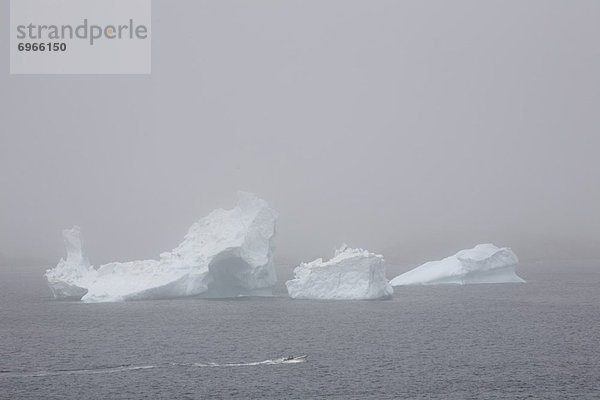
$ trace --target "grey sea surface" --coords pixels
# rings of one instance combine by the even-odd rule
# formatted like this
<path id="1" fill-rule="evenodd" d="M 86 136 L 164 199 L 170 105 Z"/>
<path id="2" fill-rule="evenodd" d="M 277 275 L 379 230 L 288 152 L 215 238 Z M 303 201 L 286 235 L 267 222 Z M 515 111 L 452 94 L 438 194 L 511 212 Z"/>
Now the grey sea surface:
<path id="1" fill-rule="evenodd" d="M 249 398 L 300 399 L 322 398 L 343 399 L 585 399 L 600 398 L 600 261 L 572 261 L 521 265 L 519 272 L 529 283 L 461 286 L 419 286 L 396 288 L 393 301 L 300 301 L 287 298 L 281 282 L 273 298 L 245 298 L 221 300 L 184 299 L 93 304 L 53 300 L 40 273 L 7 273 L 0 275 L 0 399 L 154 399 Z M 308 363 L 281 363 L 282 356 L 308 354 Z"/>

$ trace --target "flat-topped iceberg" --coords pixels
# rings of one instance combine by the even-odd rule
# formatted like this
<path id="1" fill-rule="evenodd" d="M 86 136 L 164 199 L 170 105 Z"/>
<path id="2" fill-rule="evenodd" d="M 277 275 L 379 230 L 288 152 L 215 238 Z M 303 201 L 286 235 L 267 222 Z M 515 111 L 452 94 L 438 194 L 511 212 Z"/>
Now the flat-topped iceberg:
<path id="1" fill-rule="evenodd" d="M 396 277 L 390 281 L 392 286 L 427 284 L 458 284 L 497 283 L 526 282 L 516 274 L 515 269 L 518 263 L 518 258 L 510 248 L 499 248 L 491 244 L 479 244 L 473 248 L 460 251 L 454 255 L 439 261 L 431 261 Z"/>
<path id="2" fill-rule="evenodd" d="M 187 296 L 218 297 L 222 298 L 243 295 L 255 296 L 271 295 L 271 290 L 276 281 L 276 276 L 273 260 L 275 229 L 277 214 L 265 201 L 249 193 L 239 192 L 237 206 L 229 210 L 217 209 L 191 226 L 182 243 L 171 251 L 160 254 L 160 259 L 110 263 L 93 268 L 85 256 L 80 229 L 76 227 L 63 231 L 67 252 L 67 260 L 61 259 L 56 267 L 46 272 L 46 278 L 55 298 L 79 298 L 87 302 L 117 301 L 182 297 Z"/>
<path id="3" fill-rule="evenodd" d="M 344 245 L 338 250 L 333 258 L 325 262 L 321 258 L 309 263 L 303 263 L 294 269 L 295 278 L 286 282 L 289 296 L 296 299 L 323 299 L 344 300 L 381 299 L 390 298 L 393 293 L 393 289 L 388 282 L 385 275 L 385 264 L 382 256 L 360 249 L 351 249 Z"/>

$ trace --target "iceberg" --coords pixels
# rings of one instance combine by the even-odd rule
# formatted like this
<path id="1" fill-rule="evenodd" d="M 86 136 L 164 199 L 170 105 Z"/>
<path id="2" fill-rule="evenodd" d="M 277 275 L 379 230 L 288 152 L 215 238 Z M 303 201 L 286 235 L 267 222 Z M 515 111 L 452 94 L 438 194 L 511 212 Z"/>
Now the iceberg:
<path id="1" fill-rule="evenodd" d="M 61 259 L 56 267 L 47 271 L 46 276 L 54 298 L 71 299 L 79 299 L 86 294 L 87 289 L 80 285 L 79 281 L 90 273 L 94 271 L 85 255 L 83 248 L 83 240 L 80 229 L 77 225 L 72 228 L 63 230 L 63 238 L 67 252 L 67 259 Z"/>
<path id="2" fill-rule="evenodd" d="M 321 258 L 308 263 L 303 263 L 294 269 L 295 278 L 287 281 L 286 285 L 289 296 L 295 299 L 313 299 L 352 300 L 385 299 L 391 298 L 393 291 L 385 276 L 385 265 L 383 256 L 375 254 L 363 249 L 353 249 L 343 245 L 336 252 L 333 258 L 325 262 Z"/>
<path id="3" fill-rule="evenodd" d="M 160 254 L 160 260 L 145 260 L 126 262 L 113 262 L 93 268 L 84 253 L 83 241 L 79 227 L 64 230 L 63 235 L 67 250 L 67 259 L 61 259 L 56 267 L 48 270 L 45 275 L 54 297 L 58 299 L 75 298 L 88 302 L 103 302 L 145 299 L 160 299 L 193 296 L 224 298 L 243 295 L 252 296 L 269 296 L 277 280 L 273 260 L 275 229 L 278 214 L 263 200 L 250 193 L 239 192 L 237 205 L 231 210 L 217 209 L 191 226 L 182 243 L 171 251 Z"/>
<path id="4" fill-rule="evenodd" d="M 439 261 L 431 261 L 396 277 L 389 282 L 393 286 L 428 284 L 455 284 L 498 283 L 526 282 L 517 275 L 515 270 L 518 263 L 518 258 L 510 248 L 499 248 L 492 244 L 479 244 L 473 248 L 460 251 L 454 255 Z"/>

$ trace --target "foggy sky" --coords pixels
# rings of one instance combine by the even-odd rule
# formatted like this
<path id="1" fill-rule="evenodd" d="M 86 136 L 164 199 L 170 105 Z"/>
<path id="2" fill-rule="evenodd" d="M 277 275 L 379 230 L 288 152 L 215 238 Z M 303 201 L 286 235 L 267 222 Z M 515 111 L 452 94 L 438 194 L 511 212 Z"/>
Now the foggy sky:
<path id="1" fill-rule="evenodd" d="M 600 2 L 596 1 L 174 1 L 153 1 L 151 76 L 9 76 L 8 22 L 9 2 L 0 3 L 0 21 L 5 27 L 0 45 L 0 254 L 9 257 L 36 257 L 57 261 L 64 253 L 60 230 L 75 224 L 81 225 L 92 264 L 150 258 L 179 244 L 189 225 L 215 208 L 234 206 L 236 190 L 254 191 L 279 212 L 277 256 L 295 262 L 329 254 L 340 242 L 384 252 L 404 240 L 436 234 L 463 235 L 470 240 L 480 231 L 493 236 L 494 232 L 514 232 L 523 235 L 560 235 L 595 238 L 600 224 Z"/>

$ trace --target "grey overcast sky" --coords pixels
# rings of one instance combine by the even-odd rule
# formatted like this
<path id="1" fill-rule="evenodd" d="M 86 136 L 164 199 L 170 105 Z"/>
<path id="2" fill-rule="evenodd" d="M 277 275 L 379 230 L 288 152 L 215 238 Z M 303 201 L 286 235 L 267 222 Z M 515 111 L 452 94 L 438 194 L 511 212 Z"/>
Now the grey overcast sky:
<path id="1" fill-rule="evenodd" d="M 34 257 L 55 261 L 64 254 L 60 230 L 77 223 L 82 227 L 93 264 L 154 257 L 178 244 L 191 224 L 215 208 L 233 206 L 237 189 L 255 192 L 280 212 L 277 256 L 294 262 L 328 254 L 341 242 L 382 251 L 408 239 L 443 233 L 474 238 L 476 233 L 513 232 L 517 235 L 597 238 L 600 218 L 600 1 L 505 1 L 331 1 L 153 1 L 151 76 L 10 76 L 8 43 L 9 1 L 0 2 L 0 23 L 4 26 L 0 46 L 0 252 L 6 258 Z M 511 245 L 510 235 L 499 245 Z"/>

